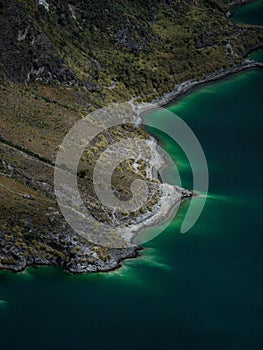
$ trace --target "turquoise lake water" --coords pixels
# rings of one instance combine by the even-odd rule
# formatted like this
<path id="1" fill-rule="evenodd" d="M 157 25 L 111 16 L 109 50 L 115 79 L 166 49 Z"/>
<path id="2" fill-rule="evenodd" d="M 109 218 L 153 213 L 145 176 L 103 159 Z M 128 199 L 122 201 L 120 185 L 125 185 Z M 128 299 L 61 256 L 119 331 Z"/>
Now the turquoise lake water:
<path id="1" fill-rule="evenodd" d="M 261 219 L 263 191 L 262 183 L 263 121 L 263 70 L 254 70 L 221 82 L 201 88 L 169 108 L 185 120 L 195 133 L 204 149 L 209 167 L 210 181 L 210 191 L 204 211 L 195 226 L 186 234 L 180 234 L 179 227 L 189 204 L 184 203 L 179 211 L 177 219 L 159 236 L 146 244 L 142 257 L 127 261 L 122 268 L 112 273 L 74 276 L 54 268 L 30 268 L 20 274 L 0 272 L 0 320 L 1 330 L 0 347 L 4 350 L 27 349 L 31 350 L 48 349 L 158 349 L 263 349 L 263 236 Z M 160 134 L 163 147 L 177 160 L 184 186 L 191 187 L 192 179 L 190 167 L 184 155 L 170 139 Z M 263 51 L 252 54 L 263 61 Z M 172 181 L 172 170 L 166 175 Z M 156 115 L 156 123 L 160 122 Z"/>
<path id="2" fill-rule="evenodd" d="M 237 21 L 241 22 L 254 24 L 258 25 L 262 25 L 263 7 L 263 0 L 258 0 L 254 2 L 245 6 L 243 6 L 233 10 L 235 13 L 234 19 Z"/>

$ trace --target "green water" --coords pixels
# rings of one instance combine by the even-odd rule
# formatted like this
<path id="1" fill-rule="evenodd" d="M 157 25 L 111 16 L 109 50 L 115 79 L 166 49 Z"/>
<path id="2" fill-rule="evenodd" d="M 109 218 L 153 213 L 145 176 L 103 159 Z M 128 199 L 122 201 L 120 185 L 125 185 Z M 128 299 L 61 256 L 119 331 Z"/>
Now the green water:
<path id="1" fill-rule="evenodd" d="M 44 268 L 30 269 L 18 275 L 0 271 L 0 299 L 1 349 L 35 349 L 159 349 L 263 349 L 263 262 L 262 249 L 263 245 L 262 226 L 262 163 L 263 141 L 262 135 L 263 121 L 262 117 L 263 95 L 262 91 L 263 71 L 255 70 L 235 77 L 229 80 L 201 88 L 170 108 L 185 120 L 196 134 L 206 153 L 210 176 L 210 193 L 204 210 L 197 224 L 185 235 L 179 233 L 180 220 L 187 209 L 186 202 L 179 211 L 179 219 L 175 221 L 158 237 L 145 245 L 143 256 L 126 262 L 120 270 L 106 274 L 72 276 L 58 269 Z M 163 145 L 177 161 L 185 186 L 191 186 L 192 178 L 189 166 L 183 154 L 169 138 L 162 137 Z M 172 169 L 165 174 L 172 182 L 173 174 Z M 157 125 L 159 115 L 154 115 Z"/>
<path id="2" fill-rule="evenodd" d="M 258 50 L 254 52 L 252 52 L 254 53 L 250 55 L 250 58 L 259 62 L 263 62 L 263 49 L 259 49 L 261 50 Z"/>
<path id="3" fill-rule="evenodd" d="M 236 9 L 234 9 L 235 14 L 234 18 L 236 21 L 258 25 L 262 25 L 263 4 L 263 0 L 258 0 L 254 2 L 245 6 L 242 6 Z"/>

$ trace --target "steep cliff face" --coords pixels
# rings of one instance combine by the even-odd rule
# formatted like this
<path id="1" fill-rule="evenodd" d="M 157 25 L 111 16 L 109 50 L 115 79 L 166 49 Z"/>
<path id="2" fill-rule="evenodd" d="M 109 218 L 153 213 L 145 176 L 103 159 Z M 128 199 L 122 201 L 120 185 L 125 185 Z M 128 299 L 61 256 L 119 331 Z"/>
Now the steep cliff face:
<path id="1" fill-rule="evenodd" d="M 86 113 L 112 102 L 127 101 L 135 97 L 139 100 L 150 101 L 172 90 L 175 85 L 189 79 L 203 79 L 210 73 L 237 65 L 242 62 L 246 53 L 250 48 L 263 42 L 262 28 L 236 24 L 230 20 L 226 0 L 133 0 L 100 0 L 96 1 L 84 0 L 11 0 L 7 1 L 0 0 L 0 111 L 1 115 L 0 158 L 0 267 L 21 271 L 27 264 L 56 264 L 74 272 L 105 270 L 116 267 L 121 259 L 135 255 L 136 249 L 110 249 L 94 245 L 83 238 L 76 236 L 66 224 L 58 209 L 52 189 L 53 165 L 58 148 L 67 131 Z M 159 201 L 155 197 L 150 209 Z M 124 172 L 131 166 L 126 163 Z M 121 177 L 117 182 L 122 187 Z"/>

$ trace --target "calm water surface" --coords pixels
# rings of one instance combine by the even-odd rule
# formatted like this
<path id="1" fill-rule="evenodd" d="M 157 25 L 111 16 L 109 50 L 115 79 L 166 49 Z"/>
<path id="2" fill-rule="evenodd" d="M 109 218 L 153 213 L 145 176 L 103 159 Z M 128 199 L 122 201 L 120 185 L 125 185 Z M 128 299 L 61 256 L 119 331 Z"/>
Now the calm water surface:
<path id="1" fill-rule="evenodd" d="M 262 208 L 263 188 L 262 184 L 263 120 L 262 116 L 263 98 L 263 71 L 255 70 L 243 74 L 226 81 L 204 87 L 169 108 L 186 121 L 198 137 L 206 153 L 210 175 L 210 191 L 206 206 L 197 224 L 186 235 L 179 234 L 179 227 L 188 205 L 184 204 L 178 213 L 179 217 L 158 237 L 145 245 L 145 250 L 142 257 L 125 263 L 123 268 L 113 273 L 76 276 L 69 275 L 58 269 L 46 268 L 30 269 L 18 275 L 0 271 L 0 299 L 1 349 L 59 349 L 199 349 L 263 349 L 263 254 Z M 172 141 L 163 135 L 157 134 L 161 139 L 163 145 L 176 160 L 185 186 L 191 187 L 192 179 L 190 167 L 184 155 Z M 250 10 L 255 4 L 238 11 L 250 15 Z M 159 114 L 152 114 L 157 126 L 161 122 Z M 173 169 L 166 173 L 168 179 L 173 182 Z M 258 59 L 263 58 L 262 51 L 254 54 Z"/>
<path id="2" fill-rule="evenodd" d="M 245 6 L 242 6 L 232 11 L 236 13 L 235 14 L 234 19 L 240 22 L 254 24 L 258 25 L 262 25 L 263 7 L 263 0 L 258 0 L 254 2 Z"/>

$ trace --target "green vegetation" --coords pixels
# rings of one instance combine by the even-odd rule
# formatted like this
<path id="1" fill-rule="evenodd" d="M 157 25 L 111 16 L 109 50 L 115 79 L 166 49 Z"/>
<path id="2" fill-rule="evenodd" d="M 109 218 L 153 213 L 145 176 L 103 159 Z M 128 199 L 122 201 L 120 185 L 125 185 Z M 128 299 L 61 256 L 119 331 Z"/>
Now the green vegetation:
<path id="1" fill-rule="evenodd" d="M 176 84 L 191 79 L 199 79 L 210 73 L 231 67 L 242 62 L 250 49 L 263 42 L 263 31 L 261 27 L 237 24 L 227 17 L 228 0 L 183 0 L 179 1 L 163 0 L 118 0 L 99 0 L 95 2 L 88 0 L 48 0 L 49 12 L 35 0 L 11 0 L 1 7 L 2 14 L 0 30 L 2 39 L 0 45 L 0 104 L 1 122 L 0 149 L 0 266 L 19 269 L 28 264 L 50 263 L 65 267 L 71 271 L 85 271 L 89 265 L 91 270 L 102 269 L 112 258 L 112 251 L 103 247 L 95 246 L 83 238 L 76 236 L 65 223 L 56 205 L 52 187 L 53 169 L 56 153 L 64 136 L 74 123 L 85 114 L 113 102 L 124 102 L 136 97 L 138 101 L 151 101 L 172 90 Z M 94 141 L 93 146 L 88 148 L 79 166 L 79 183 L 88 205 L 97 218 L 104 221 L 112 221 L 109 211 L 102 212 L 91 185 L 93 167 L 101 152 L 112 142 L 128 133 L 147 139 L 149 135 L 143 130 L 131 127 L 128 131 L 117 127 L 109 131 L 107 135 L 99 135 Z M 131 197 L 130 185 L 136 176 L 147 181 L 151 192 L 148 204 L 130 216 L 126 213 L 115 213 L 115 218 L 121 219 L 126 226 L 133 219 L 142 219 L 158 206 L 158 182 L 147 179 L 147 163 L 138 161 L 140 173 L 135 173 L 132 160 L 127 160 L 117 168 L 113 175 L 113 186 L 121 200 Z M 131 254 L 119 249 L 119 257 Z"/>
<path id="2" fill-rule="evenodd" d="M 126 100 L 138 95 L 144 100 L 150 100 L 172 90 L 175 84 L 190 79 L 196 79 L 221 68 L 229 67 L 241 62 L 247 49 L 263 41 L 263 32 L 261 28 L 236 24 L 227 18 L 225 1 L 142 1 L 138 0 L 130 2 L 126 0 L 117 1 L 101 0 L 96 3 L 96 7 L 92 1 L 70 1 L 70 8 L 66 1 L 59 1 L 51 0 L 49 12 L 40 7 L 33 6 L 31 1 L 23 1 L 30 10 L 33 17 L 38 23 L 56 49 L 56 53 L 61 57 L 90 92 L 91 104 L 97 100 L 99 104 L 104 104 L 112 100 Z M 230 44 L 232 48 L 231 52 L 226 48 Z M 110 90 L 111 83 L 114 82 L 114 89 Z"/>

